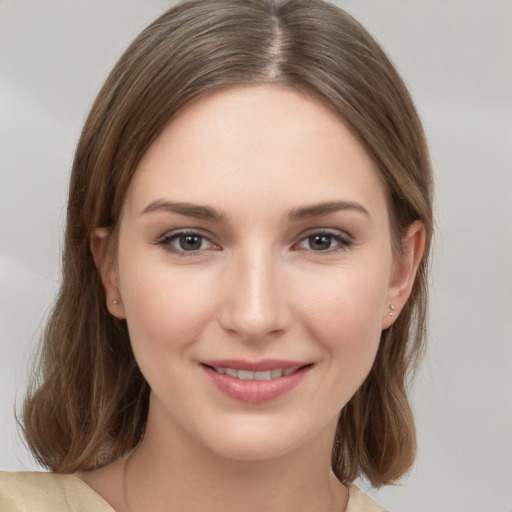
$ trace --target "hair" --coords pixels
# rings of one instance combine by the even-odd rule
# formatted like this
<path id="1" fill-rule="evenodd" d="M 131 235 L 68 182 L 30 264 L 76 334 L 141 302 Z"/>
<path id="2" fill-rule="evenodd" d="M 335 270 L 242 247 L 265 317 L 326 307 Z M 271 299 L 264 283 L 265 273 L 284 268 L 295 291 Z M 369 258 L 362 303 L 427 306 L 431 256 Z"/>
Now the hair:
<path id="1" fill-rule="evenodd" d="M 114 251 L 121 209 L 125 195 L 140 158 L 175 114 L 193 99 L 222 86 L 273 84 L 295 89 L 323 103 L 352 130 L 376 163 L 387 192 L 394 254 L 400 255 L 401 243 L 414 220 L 422 221 L 426 232 L 426 245 L 410 298 L 393 325 L 382 333 L 376 358 L 368 377 L 341 412 L 332 451 L 332 469 L 342 483 L 365 475 L 375 487 L 394 482 L 411 468 L 416 454 L 415 428 L 407 390 L 424 348 L 426 334 L 428 253 L 432 232 L 432 173 L 423 129 L 405 84 L 379 45 L 356 20 L 340 9 L 321 0 L 192 0 L 176 5 L 147 27 L 130 45 L 114 67 L 93 104 L 78 143 L 70 181 L 61 288 L 44 331 L 38 368 L 22 409 L 22 424 L 29 447 L 40 464 L 54 471 L 66 473 L 95 468 L 116 460 L 137 446 L 143 436 L 148 410 L 150 388 L 139 370 L 131 349 L 126 322 L 110 315 L 105 304 L 105 293 L 90 250 L 90 235 L 97 226 L 110 229 L 110 250 Z"/>

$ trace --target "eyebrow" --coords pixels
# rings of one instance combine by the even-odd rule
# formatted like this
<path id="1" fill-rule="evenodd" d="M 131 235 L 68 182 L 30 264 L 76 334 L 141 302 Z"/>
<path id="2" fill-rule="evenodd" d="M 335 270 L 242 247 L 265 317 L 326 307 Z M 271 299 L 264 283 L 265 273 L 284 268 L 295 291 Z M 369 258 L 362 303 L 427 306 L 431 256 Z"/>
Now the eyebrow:
<path id="1" fill-rule="evenodd" d="M 326 215 L 340 211 L 347 210 L 353 210 L 362 213 L 370 218 L 370 214 L 366 208 L 359 203 L 351 201 L 328 201 L 330 202 L 325 202 L 302 207 L 295 208 L 288 213 L 288 218 L 293 221 Z"/>
<path id="2" fill-rule="evenodd" d="M 173 202 L 163 199 L 157 199 L 151 203 L 142 210 L 141 214 L 145 214 L 157 211 L 165 211 L 179 214 L 185 216 L 215 221 L 221 221 L 226 217 L 220 212 L 211 207 L 192 204 L 193 203 L 181 202 Z"/>
<path id="3" fill-rule="evenodd" d="M 211 207 L 185 202 L 173 202 L 163 199 L 157 199 L 151 203 L 142 210 L 141 214 L 145 214 L 158 211 L 165 211 L 195 218 L 215 221 L 220 222 L 225 220 L 225 215 L 219 211 Z M 295 221 L 322 216 L 345 210 L 352 210 L 363 214 L 370 217 L 368 210 L 359 203 L 351 201 L 330 201 L 296 208 L 288 212 L 287 216 L 290 221 Z"/>

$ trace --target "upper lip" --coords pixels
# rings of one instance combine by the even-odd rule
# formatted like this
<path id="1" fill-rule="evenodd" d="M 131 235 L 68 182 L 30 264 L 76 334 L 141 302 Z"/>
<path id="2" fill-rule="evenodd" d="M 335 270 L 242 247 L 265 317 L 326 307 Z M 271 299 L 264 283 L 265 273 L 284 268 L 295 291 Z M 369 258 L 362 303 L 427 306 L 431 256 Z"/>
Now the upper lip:
<path id="1" fill-rule="evenodd" d="M 219 368 L 230 368 L 240 370 L 255 371 L 266 371 L 276 369 L 282 369 L 299 368 L 312 363 L 278 359 L 267 359 L 256 361 L 251 361 L 239 359 L 223 359 L 221 360 L 208 360 L 200 361 L 201 364 L 208 366 Z"/>

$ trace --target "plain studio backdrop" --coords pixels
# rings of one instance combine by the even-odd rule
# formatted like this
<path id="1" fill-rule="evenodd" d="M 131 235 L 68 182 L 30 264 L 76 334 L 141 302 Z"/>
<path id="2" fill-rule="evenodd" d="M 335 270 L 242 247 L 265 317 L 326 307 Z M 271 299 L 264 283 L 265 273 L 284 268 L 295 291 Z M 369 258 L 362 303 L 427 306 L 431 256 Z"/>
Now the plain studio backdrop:
<path id="1" fill-rule="evenodd" d="M 415 468 L 401 486 L 369 491 L 392 512 L 512 511 L 512 2 L 508 0 L 348 0 L 336 2 L 361 21 L 385 48 L 410 88 L 427 130 L 437 182 L 435 206 L 437 231 L 434 247 L 429 350 L 414 390 L 420 450 Z M 0 235 L 1 239 L 0 268 L 0 468 L 11 470 L 37 469 L 18 433 L 12 410 L 23 396 L 29 360 L 34 351 L 42 321 L 57 290 L 60 277 L 60 256 L 69 170 L 82 123 L 94 97 L 120 53 L 141 29 L 172 4 L 168 1 L 156 0 L 0 0 Z"/>

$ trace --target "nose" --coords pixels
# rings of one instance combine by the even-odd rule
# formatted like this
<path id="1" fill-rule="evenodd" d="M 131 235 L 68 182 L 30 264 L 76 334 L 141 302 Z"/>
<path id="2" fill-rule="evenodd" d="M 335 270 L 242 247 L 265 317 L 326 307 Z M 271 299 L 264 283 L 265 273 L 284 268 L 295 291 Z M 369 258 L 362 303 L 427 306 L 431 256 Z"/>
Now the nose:
<path id="1" fill-rule="evenodd" d="M 224 329 L 246 341 L 261 341 L 275 337 L 285 332 L 291 322 L 291 313 L 281 270 L 277 261 L 268 252 L 262 251 L 257 255 L 252 250 L 251 254 L 241 255 L 230 262 L 229 267 L 226 271 L 222 293 L 225 294 L 220 315 L 220 323 Z"/>

